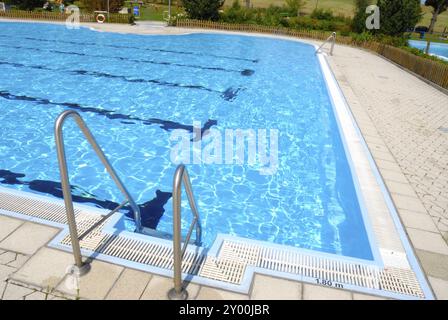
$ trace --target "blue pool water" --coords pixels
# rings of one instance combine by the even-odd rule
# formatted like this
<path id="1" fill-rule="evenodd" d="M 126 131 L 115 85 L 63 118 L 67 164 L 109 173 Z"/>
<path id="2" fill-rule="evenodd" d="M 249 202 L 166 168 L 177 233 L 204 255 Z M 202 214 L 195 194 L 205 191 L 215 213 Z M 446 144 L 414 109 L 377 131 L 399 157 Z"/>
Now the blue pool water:
<path id="1" fill-rule="evenodd" d="M 443 59 L 448 60 L 448 44 L 444 43 L 435 43 L 431 42 L 430 47 L 429 53 L 432 54 L 436 55 Z M 425 41 L 409 40 L 409 45 L 415 48 L 422 50 L 426 50 L 427 42 Z"/>
<path id="2" fill-rule="evenodd" d="M 39 24 L 0 23 L 0 184 L 13 188 L 61 197 L 59 174 L 53 134 L 53 123 L 62 110 L 75 109 L 81 114 L 142 210 L 144 225 L 171 233 L 172 227 L 172 179 L 176 166 L 170 159 L 172 129 L 180 128 L 190 133 L 193 121 L 201 121 L 203 129 L 279 129 L 279 166 L 275 175 L 263 175 L 253 165 L 188 165 L 202 221 L 204 246 L 210 246 L 218 233 L 222 233 L 364 259 L 373 259 L 350 169 L 320 67 L 312 46 L 295 42 L 267 38 L 230 35 L 198 34 L 175 36 L 147 36 L 100 33 L 86 29 L 68 30 L 62 26 Z M 123 199 L 95 156 L 71 122 L 65 128 L 66 148 L 75 201 L 112 209 Z M 190 215 L 187 203 L 183 203 L 184 211 L 183 231 L 187 230 Z"/>

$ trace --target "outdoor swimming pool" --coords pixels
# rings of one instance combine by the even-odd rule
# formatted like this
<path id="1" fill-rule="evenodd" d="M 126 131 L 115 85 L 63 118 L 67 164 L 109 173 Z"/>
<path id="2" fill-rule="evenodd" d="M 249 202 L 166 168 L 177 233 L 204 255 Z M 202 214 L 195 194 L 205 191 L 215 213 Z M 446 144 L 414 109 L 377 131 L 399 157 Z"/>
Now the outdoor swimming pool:
<path id="1" fill-rule="evenodd" d="M 171 199 L 172 179 L 176 166 L 170 159 L 172 129 L 182 129 L 191 133 L 193 121 L 200 121 L 203 129 L 274 129 L 279 131 L 279 166 L 274 175 L 263 175 L 252 165 L 189 164 L 188 168 L 200 211 L 204 246 L 210 246 L 218 233 L 228 234 L 329 253 L 371 260 L 373 256 L 349 163 L 314 47 L 301 43 L 276 39 L 230 35 L 198 34 L 175 36 L 142 36 L 95 32 L 87 29 L 69 30 L 61 26 L 40 24 L 0 23 L 0 139 L 0 183 L 13 188 L 61 197 L 60 180 L 53 134 L 53 122 L 62 110 L 75 109 L 83 117 L 127 187 L 142 209 L 142 219 L 145 226 L 172 233 L 172 206 Z M 119 192 L 74 125 L 70 123 L 65 131 L 69 168 L 75 201 L 112 209 L 122 200 Z M 184 230 L 188 227 L 188 214 L 184 214 Z"/>
<path id="2" fill-rule="evenodd" d="M 430 47 L 429 53 L 432 54 L 436 55 L 442 58 L 443 59 L 448 60 L 448 44 L 444 43 L 437 43 L 431 42 Z M 425 50 L 427 45 L 427 41 L 422 41 L 410 40 L 409 42 L 410 46 L 414 47 L 421 50 Z"/>

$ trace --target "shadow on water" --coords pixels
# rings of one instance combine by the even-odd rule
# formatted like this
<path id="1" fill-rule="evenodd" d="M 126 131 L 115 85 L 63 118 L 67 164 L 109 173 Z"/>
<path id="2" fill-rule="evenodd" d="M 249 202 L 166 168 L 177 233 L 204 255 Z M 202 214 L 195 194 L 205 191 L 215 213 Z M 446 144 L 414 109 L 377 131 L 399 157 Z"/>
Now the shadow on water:
<path id="1" fill-rule="evenodd" d="M 61 183 L 47 180 L 41 180 L 21 181 L 20 179 L 27 177 L 22 173 L 17 173 L 7 170 L 0 169 L 0 183 L 8 185 L 22 185 L 26 186 L 31 190 L 41 193 L 48 194 L 58 198 L 63 199 L 63 195 Z M 156 197 L 142 204 L 138 204 L 141 212 L 142 224 L 146 228 L 156 229 L 159 222 L 165 211 L 164 207 L 172 196 L 172 192 L 164 192 L 156 189 Z M 79 203 L 89 203 L 103 209 L 112 210 L 119 206 L 119 203 L 107 200 L 103 200 L 99 199 L 94 195 L 76 186 L 70 186 L 73 201 Z M 131 206 L 125 206 L 122 210 L 125 215 L 130 218 L 133 218 L 133 212 Z"/>
<path id="2" fill-rule="evenodd" d="M 155 79 L 146 79 L 120 75 L 116 75 L 108 73 L 95 71 L 83 70 L 63 70 L 51 68 L 41 65 L 28 65 L 20 63 L 5 61 L 0 61 L 0 65 L 8 65 L 16 68 L 33 69 L 43 70 L 55 72 L 63 72 L 75 75 L 87 76 L 97 78 L 117 79 L 123 81 L 134 83 L 146 83 L 161 86 L 197 90 L 201 90 L 220 94 L 220 97 L 227 101 L 234 101 L 238 94 L 244 88 L 236 88 L 230 87 L 223 91 L 217 90 L 200 85 L 193 85 L 171 82 Z"/>
<path id="3" fill-rule="evenodd" d="M 191 133 L 195 132 L 193 125 L 186 125 L 176 122 L 153 118 L 149 119 L 145 119 L 115 112 L 116 111 L 92 107 L 83 106 L 77 103 L 61 102 L 53 102 L 48 99 L 35 97 L 31 97 L 23 95 L 15 95 L 7 91 L 0 91 L 0 97 L 8 100 L 19 101 L 25 101 L 43 105 L 51 105 L 67 107 L 67 108 L 82 112 L 88 112 L 103 116 L 112 120 L 119 119 L 122 124 L 131 125 L 136 123 L 131 121 L 141 122 L 145 125 L 157 125 L 164 130 L 169 131 L 178 129 L 185 130 Z M 217 125 L 217 120 L 210 120 L 209 118 L 201 129 L 201 137 L 195 137 L 191 140 L 197 141 L 200 140 L 203 134 L 213 126 Z"/>

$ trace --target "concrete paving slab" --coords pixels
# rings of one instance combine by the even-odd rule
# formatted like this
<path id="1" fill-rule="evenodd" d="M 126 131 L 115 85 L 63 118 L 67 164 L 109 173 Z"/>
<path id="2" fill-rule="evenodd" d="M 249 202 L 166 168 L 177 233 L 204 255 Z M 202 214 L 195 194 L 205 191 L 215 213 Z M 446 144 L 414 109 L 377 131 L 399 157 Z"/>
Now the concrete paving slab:
<path id="1" fill-rule="evenodd" d="M 120 266 L 107 263 L 98 260 L 94 260 L 91 264 L 91 270 L 85 275 L 78 279 L 71 275 L 67 275 L 57 287 L 56 290 L 76 298 L 82 298 L 92 300 L 99 300 L 104 299 L 119 277 L 124 268 Z"/>
<path id="2" fill-rule="evenodd" d="M 429 277 L 429 281 L 433 289 L 437 299 L 440 300 L 448 300 L 448 281 L 432 277 Z"/>
<path id="3" fill-rule="evenodd" d="M 448 255 L 448 246 L 440 234 L 411 228 L 407 228 L 407 232 L 411 240 L 411 241 L 415 248 L 440 254 L 444 255 Z"/>
<path id="4" fill-rule="evenodd" d="M 167 294 L 170 289 L 173 288 L 173 279 L 165 277 L 154 275 L 149 282 L 140 300 L 167 300 Z M 195 299 L 199 292 L 200 286 L 192 283 L 188 283 L 186 287 L 189 295 L 189 299 Z"/>
<path id="5" fill-rule="evenodd" d="M 416 253 L 424 270 L 427 275 L 444 280 L 448 281 L 448 256 L 436 253 L 426 251 L 422 250 L 416 250 Z"/>
<path id="6" fill-rule="evenodd" d="M 370 295 L 358 293 L 353 293 L 353 300 L 387 300 L 387 299 L 382 297 Z"/>
<path id="7" fill-rule="evenodd" d="M 404 196 L 399 194 L 393 194 L 393 200 L 398 209 L 403 209 L 418 212 L 424 213 L 428 212 L 426 210 L 419 199 L 415 197 Z"/>
<path id="8" fill-rule="evenodd" d="M 298 282 L 262 275 L 256 274 L 253 281 L 253 287 L 250 295 L 251 299 L 260 300 L 300 300 L 302 292 L 302 284 Z"/>
<path id="9" fill-rule="evenodd" d="M 0 265 L 0 300 L 2 296 L 5 289 L 7 285 L 7 283 L 6 281 L 8 278 L 16 269 L 13 268 L 8 266 L 2 265 Z"/>
<path id="10" fill-rule="evenodd" d="M 33 254 L 40 248 L 50 241 L 56 234 L 59 230 L 55 228 L 50 227 L 28 222 L 26 222 L 18 228 L 10 235 L 0 242 L 0 247 L 4 249 L 21 253 L 30 255 Z"/>
<path id="11" fill-rule="evenodd" d="M 22 224 L 24 223 L 24 221 L 16 219 L 1 215 L 0 218 L 0 242 L 3 240 Z"/>
<path id="12" fill-rule="evenodd" d="M 16 271 L 16 269 L 8 266 L 2 265 L 0 265 L 0 281 L 2 281 L 7 280 L 10 275 Z"/>
<path id="13" fill-rule="evenodd" d="M 34 290 L 20 286 L 8 283 L 3 294 L 2 300 L 24 300 L 26 296 L 34 292 Z"/>
<path id="14" fill-rule="evenodd" d="M 352 293 L 348 291 L 341 290 L 320 286 L 311 285 L 307 284 L 304 284 L 303 291 L 303 300 L 352 300 Z"/>
<path id="15" fill-rule="evenodd" d="M 50 291 L 55 288 L 62 279 L 63 279 L 71 265 L 73 265 L 74 261 L 73 255 L 69 253 L 44 247 L 40 250 L 32 257 L 13 275 L 10 277 L 14 280 L 36 286 L 46 290 L 50 288 Z"/>
<path id="16" fill-rule="evenodd" d="M 418 213 L 402 209 L 401 211 L 400 209 L 400 216 L 402 220 L 404 225 L 411 228 L 438 233 L 438 230 L 432 218 L 427 214 L 422 213 Z"/>
<path id="17" fill-rule="evenodd" d="M 13 252 L 7 251 L 9 252 L 5 252 L 1 254 L 0 255 L 0 265 L 6 265 L 15 261 L 17 254 L 14 252 Z"/>
<path id="18" fill-rule="evenodd" d="M 151 278 L 151 274 L 131 269 L 125 269 L 107 296 L 107 300 L 138 300 L 143 293 L 148 283 Z"/>
<path id="19" fill-rule="evenodd" d="M 202 286 L 199 291 L 199 293 L 196 299 L 197 300 L 248 300 L 250 296 L 227 291 L 209 287 Z"/>
<path id="20" fill-rule="evenodd" d="M 29 256 L 17 253 L 14 261 L 8 263 L 7 265 L 17 269 L 23 266 L 25 262 L 29 259 Z"/>
<path id="21" fill-rule="evenodd" d="M 25 297 L 25 300 L 48 300 L 48 295 L 42 292 L 36 291 L 30 294 Z"/>

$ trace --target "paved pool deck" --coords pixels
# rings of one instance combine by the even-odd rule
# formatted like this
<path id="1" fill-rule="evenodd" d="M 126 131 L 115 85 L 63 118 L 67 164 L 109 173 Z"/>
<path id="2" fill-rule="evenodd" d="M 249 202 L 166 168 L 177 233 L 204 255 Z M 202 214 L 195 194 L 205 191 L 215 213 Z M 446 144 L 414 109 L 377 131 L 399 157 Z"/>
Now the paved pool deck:
<path id="1" fill-rule="evenodd" d="M 334 55 L 327 58 L 388 189 L 420 263 L 437 298 L 448 300 L 448 95 L 373 53 L 351 47 L 336 45 Z M 94 260 L 89 274 L 81 279 L 80 292 L 73 292 L 66 275 L 67 267 L 73 260 L 72 254 L 47 247 L 48 242 L 58 233 L 59 229 L 0 215 L 0 299 L 166 299 L 166 292 L 172 287 L 172 280 L 161 276 L 134 270 L 105 262 Z M 255 275 L 248 295 L 238 294 L 201 285 L 189 284 L 187 288 L 192 299 L 291 299 L 295 300 L 324 299 L 382 299 L 377 297 L 261 275 Z M 216 32 L 205 30 L 169 28 L 158 25 L 140 24 L 136 26 L 104 24 L 84 24 L 101 31 L 147 34 L 183 34 L 195 32 Z"/>

